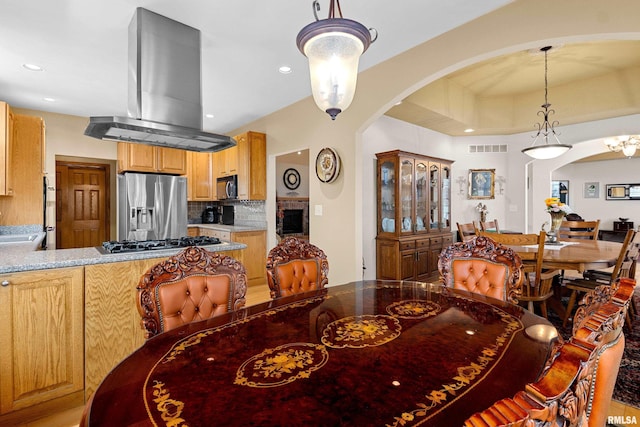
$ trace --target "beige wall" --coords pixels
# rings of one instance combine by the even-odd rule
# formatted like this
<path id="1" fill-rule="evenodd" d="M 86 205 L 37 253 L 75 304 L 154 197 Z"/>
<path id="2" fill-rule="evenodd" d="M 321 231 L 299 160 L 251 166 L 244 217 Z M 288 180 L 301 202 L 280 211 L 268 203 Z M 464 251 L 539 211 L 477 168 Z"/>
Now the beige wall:
<path id="1" fill-rule="evenodd" d="M 412 49 L 360 74 L 354 103 L 333 122 L 309 98 L 235 130 L 233 134 L 249 129 L 268 133 L 268 178 L 272 188 L 276 178 L 273 156 L 302 148 L 310 148 L 310 170 L 321 147 L 330 146 L 337 150 L 343 160 L 343 173 L 334 184 L 322 184 L 314 178 L 310 183 L 310 240 L 326 251 L 330 264 L 329 284 L 337 284 L 362 278 L 362 199 L 359 194 L 362 187 L 361 133 L 375 120 L 396 102 L 420 87 L 440 77 L 470 64 L 496 56 L 544 45 L 602 39 L 640 39 L 640 28 L 636 19 L 640 14 L 640 2 L 633 0 L 616 0 L 604 2 L 600 0 L 520 0 Z M 270 189 L 266 212 L 275 212 L 275 191 Z M 268 214 L 270 235 L 274 234 L 274 219 Z M 322 206 L 323 216 L 314 215 L 315 205 Z"/>

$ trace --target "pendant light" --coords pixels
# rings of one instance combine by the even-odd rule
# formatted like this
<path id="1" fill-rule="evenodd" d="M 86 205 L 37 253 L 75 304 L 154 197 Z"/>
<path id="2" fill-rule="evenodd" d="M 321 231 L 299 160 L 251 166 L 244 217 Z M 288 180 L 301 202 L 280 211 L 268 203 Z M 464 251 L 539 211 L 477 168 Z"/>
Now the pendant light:
<path id="1" fill-rule="evenodd" d="M 558 121 L 549 122 L 549 114 L 555 114 L 555 110 L 548 108 L 552 105 L 548 103 L 548 86 L 547 73 L 548 69 L 547 64 L 547 53 L 553 47 L 547 46 L 540 49 L 544 54 L 545 70 L 544 78 L 545 80 L 545 101 L 537 115 L 542 115 L 544 119 L 542 123 L 537 123 L 538 131 L 534 138 L 532 146 L 521 151 L 535 159 L 549 159 L 557 157 L 568 151 L 573 146 L 560 143 L 554 128 Z M 544 144 L 536 146 L 539 136 L 544 140 Z M 555 139 L 555 143 L 549 141 L 549 135 Z"/>
<path id="2" fill-rule="evenodd" d="M 376 39 L 378 34 L 372 39 L 370 29 L 355 21 L 342 18 L 339 0 L 330 0 L 329 14 L 327 19 L 319 20 L 316 12 L 320 10 L 318 0 L 314 0 L 312 5 L 316 21 L 304 27 L 297 36 L 296 42 L 299 49 L 309 60 L 311 86 L 314 100 L 320 109 L 328 113 L 333 120 L 351 104 L 355 92 L 358 70 L 359 58 Z"/>
<path id="3" fill-rule="evenodd" d="M 620 136 L 616 138 L 605 140 L 605 144 L 611 151 L 616 152 L 622 151 L 625 156 L 629 158 L 634 156 L 638 145 L 640 144 L 640 135 L 636 135 L 630 136 L 626 135 L 624 136 Z"/>

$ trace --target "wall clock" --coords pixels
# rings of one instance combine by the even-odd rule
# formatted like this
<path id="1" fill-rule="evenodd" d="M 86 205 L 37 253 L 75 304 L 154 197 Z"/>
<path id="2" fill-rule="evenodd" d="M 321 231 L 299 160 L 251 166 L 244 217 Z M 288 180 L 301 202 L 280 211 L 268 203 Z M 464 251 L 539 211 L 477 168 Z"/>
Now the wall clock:
<path id="1" fill-rule="evenodd" d="M 337 153 L 333 148 L 326 147 L 321 149 L 316 159 L 316 175 L 321 182 L 330 183 L 334 181 L 338 178 L 341 168 L 341 164 L 340 159 Z"/>
<path id="2" fill-rule="evenodd" d="M 301 178 L 299 172 L 293 168 L 289 168 L 284 171 L 283 177 L 283 182 L 287 189 L 292 190 L 297 189 L 300 185 Z"/>

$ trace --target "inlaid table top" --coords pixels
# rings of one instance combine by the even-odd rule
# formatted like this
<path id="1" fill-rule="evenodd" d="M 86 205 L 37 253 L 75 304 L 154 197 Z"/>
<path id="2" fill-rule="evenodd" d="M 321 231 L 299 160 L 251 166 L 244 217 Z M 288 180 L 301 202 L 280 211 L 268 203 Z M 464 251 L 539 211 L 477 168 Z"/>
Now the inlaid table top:
<path id="1" fill-rule="evenodd" d="M 204 321 L 185 325 L 152 338 L 118 365 L 104 380 L 92 397 L 81 424 L 87 426 L 339 426 L 449 426 L 462 425 L 465 419 L 502 398 L 512 396 L 541 373 L 553 342 L 532 333 L 533 329 L 548 328 L 549 322 L 517 306 L 466 292 L 443 288 L 439 285 L 414 282 L 372 280 L 351 283 L 271 301 Z"/>

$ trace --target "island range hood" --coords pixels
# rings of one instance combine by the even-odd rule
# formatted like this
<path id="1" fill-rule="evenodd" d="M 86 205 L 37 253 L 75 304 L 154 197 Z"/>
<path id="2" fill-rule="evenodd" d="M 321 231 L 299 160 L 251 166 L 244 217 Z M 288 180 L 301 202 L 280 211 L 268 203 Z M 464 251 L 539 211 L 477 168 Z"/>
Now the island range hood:
<path id="1" fill-rule="evenodd" d="M 104 140 L 121 141 L 204 152 L 218 151 L 237 145 L 232 137 L 202 131 L 201 76 L 201 52 L 200 31 L 188 26 L 143 8 L 137 8 L 129 27 L 129 38 L 128 117 L 106 116 L 92 117 L 84 133 L 88 136 Z"/>

